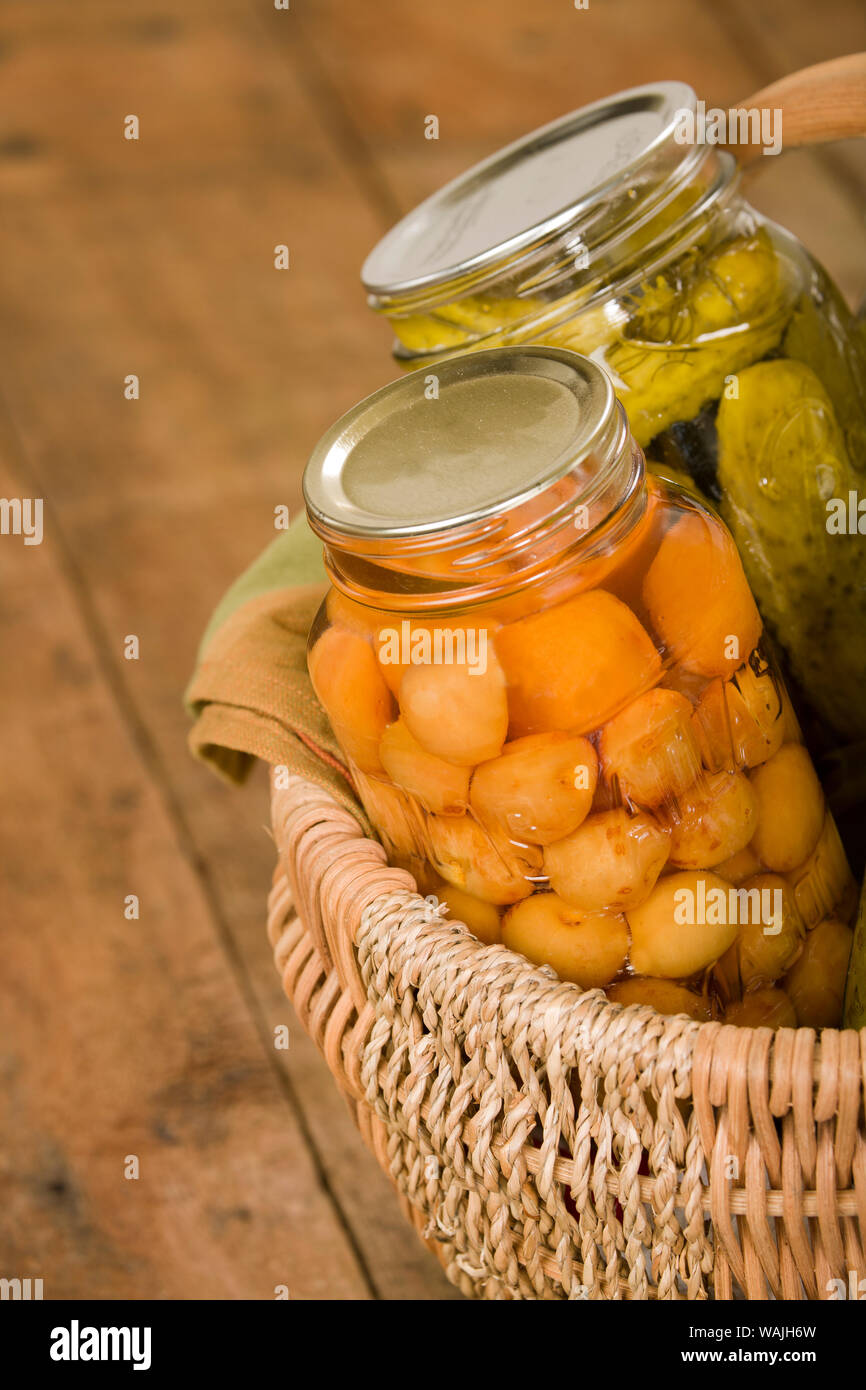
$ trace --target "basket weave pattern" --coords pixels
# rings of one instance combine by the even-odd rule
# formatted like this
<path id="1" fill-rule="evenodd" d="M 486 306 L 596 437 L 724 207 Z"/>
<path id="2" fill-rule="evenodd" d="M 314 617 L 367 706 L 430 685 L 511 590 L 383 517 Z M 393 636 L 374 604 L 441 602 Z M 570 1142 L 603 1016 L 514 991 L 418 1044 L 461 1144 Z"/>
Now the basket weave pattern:
<path id="1" fill-rule="evenodd" d="M 795 1030 L 750 1030 L 660 1016 L 646 1006 L 613 1006 L 600 991 L 583 992 L 499 946 L 483 946 L 460 925 L 439 919 L 405 872 L 388 866 L 383 846 L 363 837 L 356 820 L 320 788 L 295 777 L 272 793 L 272 821 L 280 858 L 270 899 L 269 936 L 286 992 L 349 1103 L 363 1135 L 397 1188 L 404 1211 L 463 1293 L 482 1298 L 578 1299 L 828 1298 L 832 1280 L 866 1279 L 861 1232 L 866 1226 L 866 1137 L 863 1112 L 866 1032 Z"/>

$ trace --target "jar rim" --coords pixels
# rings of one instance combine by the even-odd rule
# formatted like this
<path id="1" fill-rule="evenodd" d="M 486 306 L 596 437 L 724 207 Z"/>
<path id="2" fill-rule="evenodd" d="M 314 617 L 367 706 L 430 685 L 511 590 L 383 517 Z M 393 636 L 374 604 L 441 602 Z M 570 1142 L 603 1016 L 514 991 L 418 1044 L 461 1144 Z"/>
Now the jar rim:
<path id="1" fill-rule="evenodd" d="M 360 275 L 372 307 L 387 313 L 405 313 L 440 301 L 445 290 L 454 298 L 510 273 L 524 271 L 553 247 L 559 252 L 599 210 L 606 213 L 621 200 L 624 220 L 644 215 L 661 187 L 685 184 L 708 158 L 728 179 L 733 172 L 733 159 L 705 146 L 681 143 L 676 136 L 683 112 L 697 109 L 696 92 L 685 83 L 673 81 L 634 87 L 573 111 L 517 140 L 458 176 L 410 211 L 372 248 Z M 580 186 L 563 200 L 558 191 L 573 169 Z"/>
<path id="2" fill-rule="evenodd" d="M 515 426 L 515 444 L 503 479 L 496 468 L 502 457 L 489 443 L 490 410 L 472 411 L 471 394 L 448 421 L 442 451 L 436 448 L 442 400 L 423 404 L 424 417 L 409 415 L 382 467 L 375 422 L 397 399 L 420 405 L 420 372 L 397 379 L 346 414 L 320 441 L 305 472 L 304 489 L 309 525 L 324 543 L 325 566 L 337 588 L 355 601 L 395 609 L 471 606 L 536 583 L 580 559 L 589 558 L 635 522 L 644 505 L 645 463 L 608 376 L 596 363 L 566 349 L 532 346 L 494 349 L 444 360 L 437 375 L 457 383 L 494 381 L 504 402 L 515 388 L 515 371 L 531 369 L 543 384 L 570 382 L 575 390 L 575 414 L 559 414 L 557 448 L 545 455 L 542 447 L 534 469 L 530 464 L 535 425 L 545 425 L 546 400 L 527 431 Z M 426 486 L 435 490 L 449 470 L 461 481 L 485 472 L 497 485 L 471 507 L 444 506 L 439 516 L 413 514 Z M 341 489 L 340 472 L 357 443 L 371 443 L 360 459 L 360 474 L 369 466 L 373 475 L 373 498 L 385 498 L 386 512 L 358 514 L 356 479 Z M 506 412 L 505 424 L 492 417 L 499 442 L 511 433 L 512 420 Z M 412 467 L 417 421 L 421 419 L 420 470 Z M 568 447 L 562 447 L 562 426 L 570 427 L 579 419 Z M 374 428 L 365 429 L 365 411 Z M 465 429 L 469 447 L 461 447 Z"/>
<path id="3" fill-rule="evenodd" d="M 336 421 L 315 446 L 304 472 L 303 493 L 311 528 L 326 542 L 388 540 L 440 544 L 443 536 L 476 530 L 490 519 L 514 513 L 591 458 L 602 464 L 612 452 L 619 452 L 627 428 L 609 377 L 596 363 L 569 350 L 542 346 L 497 347 L 437 363 L 434 396 L 428 396 L 430 378 L 418 373 L 401 376 L 365 398 Z M 492 421 L 499 426 L 499 446 L 494 452 L 485 433 Z M 417 459 L 407 457 L 407 445 L 417 451 Z"/>

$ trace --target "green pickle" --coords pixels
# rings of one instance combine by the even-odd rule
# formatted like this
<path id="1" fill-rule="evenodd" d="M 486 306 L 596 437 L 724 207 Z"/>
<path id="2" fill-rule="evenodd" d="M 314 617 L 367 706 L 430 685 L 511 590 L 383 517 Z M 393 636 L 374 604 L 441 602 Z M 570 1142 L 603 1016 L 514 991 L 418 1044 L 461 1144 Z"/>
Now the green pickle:
<path id="1" fill-rule="evenodd" d="M 840 733 L 859 739 L 866 738 L 866 703 L 862 694 L 866 675 L 866 598 L 862 536 L 828 532 L 827 500 L 847 497 L 858 485 L 830 397 L 813 369 L 800 362 L 781 358 L 754 365 L 739 374 L 738 398 L 722 400 L 718 414 L 718 475 L 722 511 L 734 535 L 764 617 L 779 642 L 783 642 L 794 678 L 822 719 Z"/>
<path id="2" fill-rule="evenodd" d="M 767 234 L 762 230 L 753 236 L 738 238 L 726 248 L 694 264 L 690 272 L 674 278 L 659 278 L 634 297 L 635 310 L 624 333 L 601 356 L 627 412 L 637 441 L 644 447 L 675 422 L 694 418 L 708 400 L 719 399 L 730 376 L 753 363 L 780 344 L 791 300 Z M 563 336 L 559 346 L 570 346 Z"/>
<path id="3" fill-rule="evenodd" d="M 527 313 L 542 306 L 526 300 L 511 300 L 499 298 L 488 302 L 484 298 L 473 296 L 442 308 L 433 313 L 406 317 L 400 320 L 397 326 L 399 341 L 414 354 L 420 354 L 454 350 L 471 345 L 482 335 L 485 339 L 485 346 L 493 346 L 504 338 L 502 331 L 526 318 Z"/>
<path id="4" fill-rule="evenodd" d="M 804 362 L 817 374 L 832 402 L 853 465 L 862 473 L 866 468 L 866 339 L 861 326 L 853 324 L 847 307 L 835 287 L 823 273 L 816 272 L 817 294 L 802 294 L 797 301 L 783 340 L 782 356 Z"/>

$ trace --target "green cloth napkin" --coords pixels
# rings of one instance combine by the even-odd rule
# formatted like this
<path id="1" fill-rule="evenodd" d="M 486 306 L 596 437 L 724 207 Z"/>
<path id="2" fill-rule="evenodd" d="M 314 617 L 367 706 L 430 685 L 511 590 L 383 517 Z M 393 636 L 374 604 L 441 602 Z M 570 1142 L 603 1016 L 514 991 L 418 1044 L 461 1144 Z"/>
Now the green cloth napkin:
<path id="1" fill-rule="evenodd" d="M 229 588 L 213 612 L 200 643 L 197 660 L 199 664 L 214 634 L 231 615 L 246 602 L 269 592 L 319 584 L 325 589 L 329 581 L 323 560 L 322 542 L 310 528 L 305 514 L 301 514 L 279 535 Z"/>
<path id="2" fill-rule="evenodd" d="M 306 661 L 307 635 L 329 585 L 320 543 L 302 515 L 277 537 L 228 590 L 211 617 L 199 647 L 196 668 L 185 694 L 185 705 L 194 723 L 188 741 L 193 754 L 230 782 L 243 783 L 257 757 L 324 787 L 355 815 L 367 834 L 374 833 L 357 799 L 344 757 L 310 682 Z"/>

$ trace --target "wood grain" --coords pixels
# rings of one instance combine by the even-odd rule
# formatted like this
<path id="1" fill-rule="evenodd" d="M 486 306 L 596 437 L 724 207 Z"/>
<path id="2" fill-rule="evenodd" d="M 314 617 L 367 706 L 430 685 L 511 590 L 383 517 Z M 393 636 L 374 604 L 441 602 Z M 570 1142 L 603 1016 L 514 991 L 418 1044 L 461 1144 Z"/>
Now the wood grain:
<path id="1" fill-rule="evenodd" d="M 402 208 L 501 142 L 604 92 L 661 76 L 682 76 L 721 104 L 811 58 L 798 50 L 854 33 L 852 5 L 786 4 L 778 67 L 736 36 L 720 7 L 613 0 L 580 13 L 561 0 L 440 1 L 435 5 L 294 0 L 288 13 L 251 0 L 11 1 L 0 7 L 0 190 L 4 203 L 4 253 L 0 260 L 0 462 L 4 495 L 43 495 L 51 512 L 42 548 L 0 537 L 3 750 L 4 1024 L 2 1037 L 0 1275 L 44 1276 L 47 1297 L 270 1297 L 280 1281 L 298 1298 L 442 1299 L 455 1296 L 412 1231 L 281 993 L 263 928 L 273 860 L 264 776 L 231 791 L 188 758 L 181 696 L 205 620 L 223 589 L 272 536 L 273 506 L 299 507 L 302 464 L 320 432 L 356 399 L 394 375 L 386 330 L 368 315 L 357 275 L 366 251 Z M 866 265 L 856 169 L 809 155 L 798 176 L 762 172 L 760 197 L 792 218 L 854 296 Z M 440 115 L 441 140 L 423 141 L 423 115 Z M 123 919 L 124 895 L 141 894 L 141 921 Z M 123 116 L 140 115 L 141 140 L 122 140 Z M 273 1027 L 288 1022 L 290 1051 L 274 1053 Z M 122 1179 L 126 1153 L 141 1156 L 141 1179 Z M 141 399 L 124 401 L 123 377 L 140 375 Z M 290 245 L 291 270 L 274 270 L 273 247 Z M 139 636 L 140 660 L 123 660 L 123 637 Z"/>
<path id="2" fill-rule="evenodd" d="M 0 1208 L 3 1269 L 44 1278 L 46 1297 L 273 1298 L 275 1285 L 286 1284 L 294 1298 L 367 1298 L 371 1293 L 346 1230 L 340 1226 L 299 1122 L 284 1101 L 278 1066 L 251 1023 L 248 998 L 225 958 L 201 884 L 178 846 L 176 829 L 154 778 L 96 655 L 53 514 L 48 514 L 44 544 L 25 549 L 20 538 L 6 537 L 0 553 L 4 638 L 3 727 L 16 730 L 5 763 L 0 833 L 4 847 L 3 1169 L 7 1196 Z M 4 457 L 3 496 L 20 496 L 27 477 L 11 481 Z M 140 920 L 125 919 L 124 900 L 133 892 L 140 898 Z M 130 1155 L 141 1163 L 137 1180 L 123 1176 Z"/>

